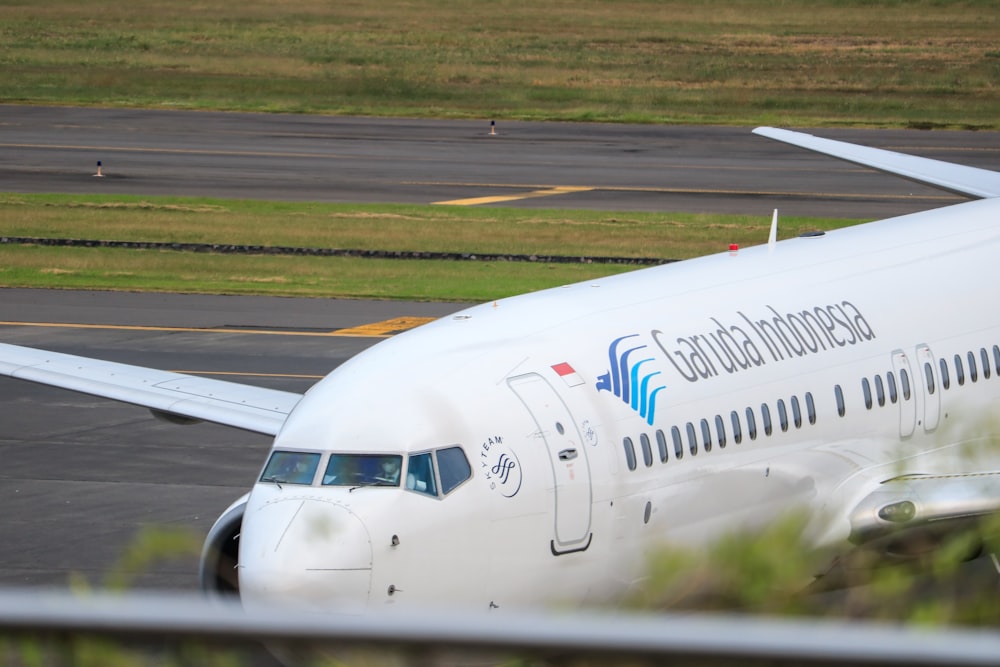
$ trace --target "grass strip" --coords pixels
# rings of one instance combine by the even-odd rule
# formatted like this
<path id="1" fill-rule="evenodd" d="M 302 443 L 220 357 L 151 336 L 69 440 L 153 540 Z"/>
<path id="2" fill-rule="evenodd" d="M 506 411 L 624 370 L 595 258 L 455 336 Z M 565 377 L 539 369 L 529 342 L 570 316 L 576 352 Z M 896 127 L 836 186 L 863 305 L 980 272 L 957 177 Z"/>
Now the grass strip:
<path id="1" fill-rule="evenodd" d="M 689 258 L 723 250 L 731 243 L 750 245 L 766 241 L 771 217 L 674 213 L 617 212 L 572 210 L 277 202 L 173 197 L 146 197 L 115 195 L 33 194 L 0 194 L 0 232 L 4 235 L 156 242 L 365 249 L 496 254 L 523 254 L 580 256 Z M 784 217 L 780 229 L 783 239 L 813 229 L 827 230 L 852 223 L 846 220 Z"/>
<path id="2" fill-rule="evenodd" d="M 770 219 L 741 216 L 418 206 L 270 202 L 169 197 L 0 194 L 0 235 L 33 236 L 180 244 L 227 244 L 329 248 L 372 248 L 392 251 L 491 254 L 687 258 L 725 250 L 730 242 L 746 246 L 766 242 Z M 0 285 L 61 288 L 466 301 L 484 301 L 630 270 L 628 266 L 610 264 L 384 259 L 310 256 L 228 255 L 143 249 L 83 248 L 1 245 L 0 250 Z M 780 223 L 781 239 L 814 229 L 830 230 L 856 221 L 789 217 Z"/>
<path id="3" fill-rule="evenodd" d="M 196 253 L 98 248 L 65 248 L 0 246 L 0 285 L 11 287 L 32 287 L 188 293 L 259 294 L 286 296 L 361 298 L 478 302 L 625 271 L 630 267 L 586 264 L 542 264 L 499 262 L 470 263 L 441 260 L 400 260 L 316 257 L 215 255 Z"/>

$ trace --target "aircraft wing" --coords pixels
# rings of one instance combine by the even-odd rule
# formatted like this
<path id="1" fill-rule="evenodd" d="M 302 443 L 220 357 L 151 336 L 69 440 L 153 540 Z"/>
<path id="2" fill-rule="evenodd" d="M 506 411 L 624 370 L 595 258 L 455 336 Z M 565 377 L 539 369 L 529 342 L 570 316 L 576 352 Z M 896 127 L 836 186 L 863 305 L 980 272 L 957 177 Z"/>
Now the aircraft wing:
<path id="1" fill-rule="evenodd" d="M 105 361 L 0 343 L 0 374 L 146 407 L 166 419 L 207 421 L 267 435 L 276 435 L 289 413 L 301 398 L 301 394 Z"/>
<path id="2" fill-rule="evenodd" d="M 975 470 L 965 473 L 939 474 L 906 474 L 884 481 L 857 505 L 850 514 L 851 541 L 857 544 L 886 543 L 898 551 L 904 543 L 917 543 L 924 548 L 939 538 L 967 528 L 969 523 L 1000 511 L 1000 471 Z"/>
<path id="3" fill-rule="evenodd" d="M 1000 197 L 1000 173 L 994 171 L 955 164 L 937 160 L 816 137 L 810 134 L 769 127 L 759 127 L 752 131 L 759 135 L 891 174 L 957 194 L 977 198 L 989 198 Z"/>
<path id="4" fill-rule="evenodd" d="M 835 590 L 853 585 L 868 571 L 887 565 L 909 562 L 919 564 L 967 561 L 991 551 L 1000 531 L 1000 469 L 972 466 L 966 471 L 908 473 L 882 480 L 857 476 L 850 482 L 859 485 L 858 501 L 852 507 L 826 508 L 819 519 L 830 532 L 818 540 L 817 544 L 838 545 L 826 570 L 816 572 L 817 577 L 806 589 L 816 592 Z M 849 530 L 846 544 L 839 544 L 846 526 Z M 936 553 L 945 557 L 944 561 L 930 561 Z"/>

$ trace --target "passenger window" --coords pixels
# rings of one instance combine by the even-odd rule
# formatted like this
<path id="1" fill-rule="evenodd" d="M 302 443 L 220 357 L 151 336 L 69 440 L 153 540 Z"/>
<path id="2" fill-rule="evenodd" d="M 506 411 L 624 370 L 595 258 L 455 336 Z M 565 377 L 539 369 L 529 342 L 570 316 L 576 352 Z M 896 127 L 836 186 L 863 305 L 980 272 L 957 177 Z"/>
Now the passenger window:
<path id="1" fill-rule="evenodd" d="M 439 450 L 436 453 L 441 482 L 442 494 L 447 495 L 463 482 L 471 478 L 472 474 L 471 467 L 462 449 L 458 446 Z"/>
<path id="2" fill-rule="evenodd" d="M 656 430 L 656 437 L 659 455 L 661 463 L 667 462 L 668 458 L 668 451 L 666 437 L 662 430 Z"/>
<path id="3" fill-rule="evenodd" d="M 748 435 L 751 441 L 755 440 L 757 436 L 756 421 L 752 408 L 748 407 L 745 412 L 747 420 L 747 425 Z"/>
<path id="4" fill-rule="evenodd" d="M 733 435 L 734 441 L 737 445 L 741 443 L 742 439 L 742 431 L 738 413 L 735 411 L 731 411 L 731 420 L 733 431 Z"/>
<path id="5" fill-rule="evenodd" d="M 712 450 L 712 443 L 710 429 L 707 419 L 702 419 L 700 422 L 703 444 L 703 448 L 706 453 Z"/>
<path id="6" fill-rule="evenodd" d="M 430 452 L 421 454 L 411 455 L 409 458 L 405 489 L 432 496 L 437 496 L 437 485 L 433 467 L 432 456 Z"/>
<path id="7" fill-rule="evenodd" d="M 787 410 L 783 399 L 779 399 L 777 402 L 777 406 L 779 419 L 779 425 L 782 432 L 787 432 L 788 426 L 788 421 Z"/>
<path id="8" fill-rule="evenodd" d="M 811 392 L 806 392 L 805 397 L 809 424 L 813 426 L 816 422 L 817 417 L 816 413 L 814 400 Z"/>
<path id="9" fill-rule="evenodd" d="M 840 385 L 835 385 L 835 397 L 837 405 L 837 409 L 839 417 L 844 417 L 846 412 L 846 407 L 845 403 L 842 389 Z"/>
<path id="10" fill-rule="evenodd" d="M 969 368 L 969 377 L 971 382 L 975 383 L 978 379 L 978 373 L 976 364 L 975 355 L 970 351 L 967 355 L 968 364 Z"/>
<path id="11" fill-rule="evenodd" d="M 726 432 L 724 422 L 720 415 L 716 415 L 715 420 L 719 449 L 726 447 Z"/>
<path id="12" fill-rule="evenodd" d="M 885 406 L 885 402 L 886 398 L 884 386 L 883 381 L 880 375 L 876 375 L 874 379 L 875 383 L 876 398 L 879 406 L 881 407 Z"/>
<path id="13" fill-rule="evenodd" d="M 769 408 L 767 404 L 761 404 L 762 423 L 764 428 L 765 435 L 770 436 L 773 430 Z"/>
<path id="14" fill-rule="evenodd" d="M 988 379 L 990 378 L 991 372 L 988 352 L 985 348 L 981 348 L 981 355 L 983 378 Z"/>
<path id="15" fill-rule="evenodd" d="M 933 395 L 935 391 L 935 387 L 932 364 L 929 362 L 925 362 L 924 367 L 925 378 L 927 389 L 928 394 Z"/>
<path id="16" fill-rule="evenodd" d="M 640 444 L 643 455 L 644 463 L 646 467 L 651 467 L 653 463 L 653 456 L 650 441 L 647 435 L 644 433 L 640 435 Z"/>
<path id="17" fill-rule="evenodd" d="M 902 392 L 902 396 L 904 401 L 910 400 L 911 396 L 910 381 L 906 369 L 900 369 L 900 385 Z"/>
<path id="18" fill-rule="evenodd" d="M 271 455 L 259 481 L 280 484 L 312 485 L 321 456 L 319 452 L 302 452 L 274 451 Z"/>
<path id="19" fill-rule="evenodd" d="M 956 372 L 956 379 L 959 386 L 963 386 L 965 382 L 965 377 L 963 365 L 960 355 L 956 354 L 954 357 L 954 361 Z"/>
<path id="20" fill-rule="evenodd" d="M 947 391 L 950 387 L 950 377 L 948 367 L 946 360 L 942 358 L 939 361 L 939 365 L 941 380 L 942 388 Z"/>
<path id="21" fill-rule="evenodd" d="M 674 449 L 675 459 L 679 460 L 683 458 L 684 451 L 683 450 L 683 445 L 680 431 L 677 426 L 672 426 L 671 433 Z"/>
<path id="22" fill-rule="evenodd" d="M 871 410 L 873 406 L 873 402 L 871 389 L 869 380 L 866 378 L 862 378 L 862 387 L 864 400 L 866 409 Z"/>
<path id="23" fill-rule="evenodd" d="M 802 423 L 802 418 L 799 400 L 796 396 L 792 396 L 791 400 L 791 404 L 793 419 L 794 424 L 797 429 L 801 427 Z"/>
<path id="24" fill-rule="evenodd" d="M 630 437 L 625 437 L 623 441 L 624 453 L 625 451 L 627 465 L 629 470 L 632 471 L 636 470 L 637 466 L 637 461 L 633 442 Z"/>
<path id="25" fill-rule="evenodd" d="M 888 385 L 890 402 L 893 404 L 897 403 L 898 397 L 898 392 L 894 372 L 887 372 L 887 381 Z"/>
<path id="26" fill-rule="evenodd" d="M 994 360 L 994 364 L 997 375 L 1000 376 L 1000 346 L 994 345 L 992 349 L 993 353 Z"/>
<path id="27" fill-rule="evenodd" d="M 689 421 L 686 426 L 688 440 L 689 450 L 692 455 L 697 455 L 698 452 L 696 434 L 694 425 Z"/>

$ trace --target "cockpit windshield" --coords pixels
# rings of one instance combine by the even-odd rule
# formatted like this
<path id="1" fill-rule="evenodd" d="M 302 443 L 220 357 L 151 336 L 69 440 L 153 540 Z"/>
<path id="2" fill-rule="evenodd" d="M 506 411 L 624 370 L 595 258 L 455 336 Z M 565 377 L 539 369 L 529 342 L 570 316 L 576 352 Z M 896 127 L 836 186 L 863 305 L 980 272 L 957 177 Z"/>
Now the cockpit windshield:
<path id="1" fill-rule="evenodd" d="M 331 454 L 323 478 L 322 484 L 328 486 L 387 486 L 398 487 L 400 483 L 400 477 L 403 456 L 399 455 L 339 454 Z"/>
<path id="2" fill-rule="evenodd" d="M 327 453 L 315 452 L 273 451 L 258 481 L 268 483 L 306 485 L 320 484 L 328 486 L 356 488 L 374 486 L 399 488 L 433 497 L 444 497 L 472 477 L 472 469 L 461 446 L 453 446 L 408 455 L 404 476 L 404 455 L 394 454 Z M 322 469 L 322 475 L 316 475 Z"/>
<path id="3" fill-rule="evenodd" d="M 274 451 L 271 456 L 260 478 L 262 482 L 308 485 L 312 484 L 321 457 L 321 453 L 309 452 Z"/>

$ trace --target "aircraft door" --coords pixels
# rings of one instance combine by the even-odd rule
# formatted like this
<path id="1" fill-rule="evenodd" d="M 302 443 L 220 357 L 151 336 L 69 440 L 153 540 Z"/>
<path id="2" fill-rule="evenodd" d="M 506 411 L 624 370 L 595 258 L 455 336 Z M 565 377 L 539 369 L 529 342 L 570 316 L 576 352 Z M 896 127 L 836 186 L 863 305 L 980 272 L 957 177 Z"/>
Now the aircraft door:
<path id="1" fill-rule="evenodd" d="M 916 405 L 916 395 L 914 391 L 914 379 L 909 361 L 905 352 L 901 350 L 895 350 L 892 354 L 892 360 L 893 374 L 895 379 L 897 399 L 900 410 L 900 436 L 905 438 L 914 435 L 917 410 Z"/>
<path id="2" fill-rule="evenodd" d="M 924 430 L 930 432 L 936 429 L 939 423 L 940 415 L 940 390 L 935 370 L 935 359 L 927 344 L 921 344 L 916 347 L 916 364 L 918 368 L 919 388 L 923 398 Z"/>
<path id="3" fill-rule="evenodd" d="M 552 553 L 556 555 L 585 550 L 590 544 L 591 505 L 592 499 L 591 478 L 588 457 L 580 432 L 568 408 L 556 391 L 543 377 L 534 372 L 508 379 L 508 384 L 529 411 L 537 427 L 537 434 L 545 445 L 554 475 L 555 521 L 555 538 L 551 544 Z"/>

